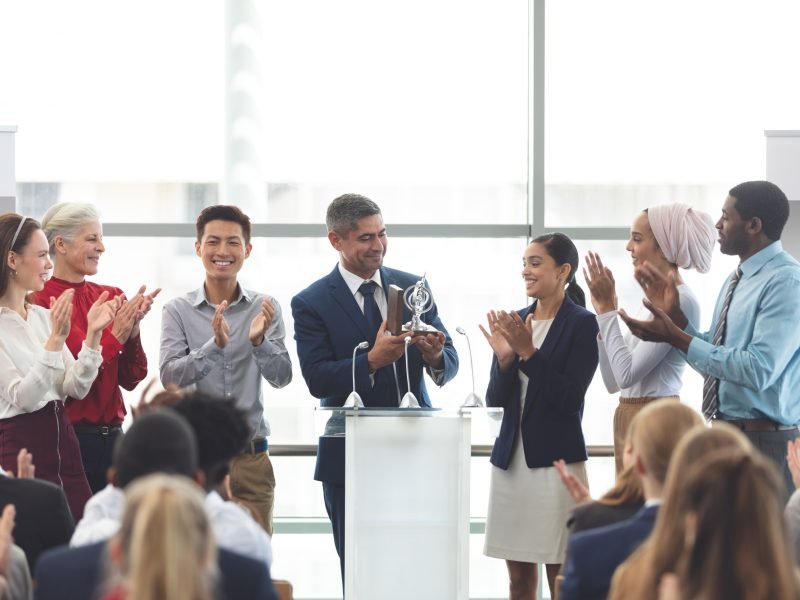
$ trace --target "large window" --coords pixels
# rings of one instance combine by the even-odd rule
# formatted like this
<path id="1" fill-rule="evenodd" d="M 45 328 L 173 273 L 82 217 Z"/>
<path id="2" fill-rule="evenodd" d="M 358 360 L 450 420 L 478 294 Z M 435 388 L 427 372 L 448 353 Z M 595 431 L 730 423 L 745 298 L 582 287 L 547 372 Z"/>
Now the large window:
<path id="1" fill-rule="evenodd" d="M 657 203 L 684 201 L 717 216 L 728 189 L 742 180 L 764 178 L 764 129 L 797 128 L 800 80 L 795 76 L 800 5 L 790 0 L 767 0 L 757 3 L 682 0 L 658 5 L 630 0 L 413 0 L 402 3 L 321 0 L 242 2 L 39 0 L 0 3 L 1 125 L 18 125 L 16 161 L 19 210 L 38 218 L 54 201 L 88 201 L 99 206 L 110 235 L 97 279 L 133 292 L 141 283 L 165 288 L 141 329 L 153 377 L 157 376 L 161 304 L 202 284 L 202 266 L 194 254 L 191 223 L 203 206 L 218 202 L 239 204 L 268 235 L 258 235 L 241 279 L 245 286 L 273 294 L 283 306 L 289 350 L 295 362 L 294 380 L 287 388 L 264 393 L 275 443 L 314 443 L 314 399 L 309 395 L 296 364 L 290 298 L 333 268 L 337 256 L 324 237 L 323 210 L 334 196 L 351 191 L 366 194 L 382 205 L 391 240 L 386 264 L 428 276 L 461 358 L 460 376 L 433 396 L 438 405 L 455 406 L 472 390 L 466 339 L 454 330 L 464 326 L 473 346 L 476 392 L 485 394 L 491 354 L 477 327 L 489 308 L 514 309 L 527 303 L 520 280 L 521 256 L 528 232 L 563 229 L 575 232 L 579 251 L 597 250 L 615 273 L 621 305 L 636 313 L 641 300 L 624 247 L 625 233 L 637 211 Z M 292 576 L 298 598 L 334 598 L 340 588 L 329 535 L 276 535 L 276 573 Z M 291 518 L 325 520 L 318 485 L 311 482 L 311 458 L 276 459 L 279 482 L 276 513 L 293 532 Z M 589 391 L 584 420 L 587 443 L 610 444 L 615 397 L 607 393 L 598 374 Z M 506 585 L 503 564 L 480 557 L 480 535 L 473 536 L 472 595 L 503 597 Z M 710 275 L 685 275 L 700 300 L 705 326 L 721 283 L 736 261 L 716 253 Z M 479 521 L 486 514 L 487 459 L 475 459 L 472 515 Z M 687 368 L 682 397 L 696 407 L 700 402 L 701 378 Z M 610 462 L 595 460 L 589 472 L 597 494 L 610 479 Z M 529 56 L 544 56 L 543 88 L 534 87 Z M 544 153 L 544 179 L 534 181 L 528 163 Z M 529 135 L 530 115 L 544 107 L 544 129 Z M 545 14 L 544 37 L 534 37 L 531 14 Z M 313 582 L 292 570 L 299 562 L 313 565 Z"/>

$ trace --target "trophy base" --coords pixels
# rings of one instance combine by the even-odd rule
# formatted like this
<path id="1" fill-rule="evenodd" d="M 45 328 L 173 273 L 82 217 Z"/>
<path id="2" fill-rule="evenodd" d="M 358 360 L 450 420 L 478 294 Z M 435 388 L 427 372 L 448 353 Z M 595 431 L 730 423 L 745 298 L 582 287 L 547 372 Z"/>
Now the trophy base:
<path id="1" fill-rule="evenodd" d="M 402 332 L 413 332 L 413 335 L 422 335 L 434 333 L 438 333 L 438 330 L 434 327 L 422 322 L 415 324 L 411 322 L 406 322 L 402 327 Z"/>

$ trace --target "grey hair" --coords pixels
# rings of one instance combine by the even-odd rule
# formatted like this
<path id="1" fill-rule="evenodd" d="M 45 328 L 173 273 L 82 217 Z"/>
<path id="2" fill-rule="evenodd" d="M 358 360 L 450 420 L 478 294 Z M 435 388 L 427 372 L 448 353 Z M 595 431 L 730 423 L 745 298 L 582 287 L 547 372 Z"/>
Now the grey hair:
<path id="1" fill-rule="evenodd" d="M 92 204 L 78 203 L 57 203 L 49 208 L 42 219 L 41 225 L 49 244 L 49 252 L 51 257 L 55 257 L 54 246 L 55 239 L 59 236 L 66 240 L 72 241 L 82 227 L 90 223 L 99 222 L 100 218 L 97 210 Z"/>
<path id="2" fill-rule="evenodd" d="M 343 234 L 356 229 L 358 221 L 366 217 L 382 214 L 380 208 L 375 202 L 364 196 L 357 194 L 349 193 L 340 196 L 334 199 L 327 208 L 326 219 L 326 223 L 328 231 L 335 231 L 336 233 Z"/>

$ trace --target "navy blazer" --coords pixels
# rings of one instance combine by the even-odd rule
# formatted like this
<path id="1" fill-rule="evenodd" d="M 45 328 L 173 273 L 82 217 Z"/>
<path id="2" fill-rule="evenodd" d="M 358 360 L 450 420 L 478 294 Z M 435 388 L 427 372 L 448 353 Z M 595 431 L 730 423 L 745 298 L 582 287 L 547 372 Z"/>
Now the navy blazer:
<path id="1" fill-rule="evenodd" d="M 598 327 L 595 315 L 565 297 L 540 348 L 529 360 L 522 362 L 517 358 L 507 372 L 500 372 L 497 357 L 493 359 L 489 384 L 486 395 L 487 405 L 505 408 L 500 434 L 495 442 L 490 462 L 499 468 L 508 469 L 522 421 L 522 441 L 526 463 L 529 468 L 551 467 L 554 460 L 563 459 L 568 463 L 588 460 L 581 424 L 586 391 L 598 366 L 598 352 L 597 341 Z M 519 369 L 529 377 L 524 409 L 520 416 L 520 392 Z M 517 312 L 524 321 L 535 308 L 535 304 Z"/>
<path id="2" fill-rule="evenodd" d="M 36 587 L 35 596 L 36 600 L 94 600 L 100 598 L 106 590 L 101 589 L 105 575 L 105 555 L 106 541 L 74 548 L 64 547 L 51 550 L 42 555 L 38 562 L 35 574 Z M 215 596 L 218 600 L 278 600 L 266 563 L 219 548 L 218 553 L 218 565 L 220 577 L 218 592 Z"/>
<path id="3" fill-rule="evenodd" d="M 561 590 L 560 600 L 606 600 L 614 572 L 652 532 L 658 512 L 659 506 L 644 506 L 631 519 L 608 526 L 577 533 L 570 538 L 567 551 L 567 561 L 564 567 L 564 579 Z"/>
<path id="4" fill-rule="evenodd" d="M 365 340 L 372 346 L 374 339 L 362 310 L 339 272 L 337 264 L 333 271 L 293 297 L 291 305 L 295 329 L 295 337 L 302 374 L 312 395 L 321 400 L 321 405 L 327 407 L 342 406 L 352 390 L 353 348 Z M 355 360 L 356 388 L 366 407 L 397 407 L 399 402 L 392 365 L 378 369 L 374 375 L 374 386 L 370 379 L 366 350 L 358 352 Z M 344 484 L 344 442 L 342 438 L 329 438 L 321 437 L 319 441 L 315 479 L 331 483 Z M 445 334 L 446 340 L 443 352 L 444 383 L 453 378 L 458 371 L 458 358 L 450 336 L 439 318 L 435 302 L 431 309 L 421 319 Z M 423 376 L 425 365 L 418 348 L 409 346 L 409 365 L 411 389 L 421 406 L 431 407 Z M 382 266 L 380 272 L 384 290 L 393 284 L 403 289 L 415 285 L 420 278 L 414 275 Z M 401 398 L 407 391 L 405 361 L 403 357 L 395 363 Z M 403 322 L 411 319 L 411 312 L 404 307 Z"/>

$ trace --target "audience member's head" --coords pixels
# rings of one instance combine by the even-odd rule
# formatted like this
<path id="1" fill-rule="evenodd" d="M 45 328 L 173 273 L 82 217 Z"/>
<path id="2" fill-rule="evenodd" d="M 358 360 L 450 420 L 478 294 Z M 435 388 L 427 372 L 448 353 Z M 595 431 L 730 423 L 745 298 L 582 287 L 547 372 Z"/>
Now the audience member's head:
<path id="1" fill-rule="evenodd" d="M 121 529 L 109 543 L 110 570 L 106 586 L 111 591 L 121 591 L 120 597 L 141 600 L 211 600 L 214 596 L 216 568 L 216 545 L 212 529 L 204 508 L 204 495 L 195 483 L 183 477 L 157 474 L 140 478 L 127 487 L 125 509 Z"/>
<path id="2" fill-rule="evenodd" d="M 198 451 L 199 467 L 204 471 L 207 491 L 212 490 L 222 482 L 227 474 L 231 460 L 241 452 L 249 440 L 251 435 L 245 413 L 236 407 L 232 400 L 211 397 L 198 392 L 190 392 L 171 407 L 185 419 L 193 430 L 198 442 Z"/>
<path id="3" fill-rule="evenodd" d="M 622 460 L 623 469 L 617 476 L 614 486 L 599 499 L 598 503 L 611 506 L 634 505 L 644 503 L 644 498 L 641 483 L 635 471 L 632 439 L 637 417 L 634 417 L 627 431 L 623 447 Z"/>
<path id="4" fill-rule="evenodd" d="M 664 488 L 663 504 L 660 510 L 651 536 L 617 571 L 613 580 L 611 598 L 620 599 L 627 598 L 639 600 L 656 599 L 658 595 L 658 587 L 661 576 L 675 568 L 677 558 L 682 552 L 686 537 L 685 511 L 678 499 L 688 473 L 694 465 L 713 452 L 720 450 L 732 450 L 742 453 L 753 452 L 751 444 L 739 430 L 724 424 L 711 428 L 696 428 L 684 436 L 675 448 Z"/>
<path id="5" fill-rule="evenodd" d="M 794 569 L 794 556 L 783 518 L 784 485 L 775 465 L 759 453 L 736 450 L 720 450 L 688 468 L 677 489 L 673 500 L 677 505 L 676 511 L 683 516 L 684 543 L 673 567 L 665 570 L 676 574 L 683 598 L 701 598 L 709 600 L 726 600 L 733 598 L 756 600 L 767 598 L 796 599 L 800 596 L 800 588 Z"/>
<path id="6" fill-rule="evenodd" d="M 653 402 L 645 406 L 634 418 L 634 430 L 632 434 L 632 443 L 635 469 L 640 478 L 646 495 L 659 496 L 667 475 L 667 471 L 675 448 L 683 436 L 692 429 L 704 425 L 701 416 L 695 411 L 677 401 L 664 399 Z"/>
<path id="7" fill-rule="evenodd" d="M 117 442 L 114 449 L 113 466 L 117 486 L 123 488 L 136 479 L 152 473 L 164 473 L 182 475 L 193 479 L 197 477 L 198 461 L 197 445 L 193 431 L 184 418 L 170 410 L 159 410 L 146 413 L 135 420 L 131 427 Z"/>

